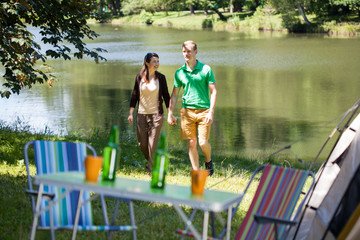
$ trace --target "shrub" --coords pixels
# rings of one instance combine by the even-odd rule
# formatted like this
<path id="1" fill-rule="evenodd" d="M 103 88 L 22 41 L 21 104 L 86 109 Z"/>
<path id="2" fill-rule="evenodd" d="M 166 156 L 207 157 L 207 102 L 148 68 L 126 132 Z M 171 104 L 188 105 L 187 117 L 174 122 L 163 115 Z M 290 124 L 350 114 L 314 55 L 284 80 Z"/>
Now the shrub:
<path id="1" fill-rule="evenodd" d="M 203 20 L 202 22 L 202 26 L 203 30 L 205 28 L 212 28 L 213 26 L 213 21 L 210 19 L 207 18 Z"/>
<path id="2" fill-rule="evenodd" d="M 141 22 L 149 25 L 153 23 L 152 16 L 152 14 L 147 12 L 144 10 L 142 10 L 140 14 L 140 16 Z"/>

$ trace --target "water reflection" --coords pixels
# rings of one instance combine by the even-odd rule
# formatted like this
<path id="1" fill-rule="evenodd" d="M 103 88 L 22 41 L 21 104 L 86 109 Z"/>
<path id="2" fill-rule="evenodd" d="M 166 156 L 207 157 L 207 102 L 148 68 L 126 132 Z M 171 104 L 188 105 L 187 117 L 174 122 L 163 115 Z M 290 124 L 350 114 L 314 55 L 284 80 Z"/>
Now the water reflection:
<path id="1" fill-rule="evenodd" d="M 55 67 L 60 81 L 55 82 L 53 88 L 42 85 L 23 91 L 19 96 L 14 95 L 9 99 L 0 99 L 0 119 L 11 123 L 19 115 L 36 129 L 43 130 L 45 126 L 49 127 L 53 132 L 63 134 L 67 132 L 98 128 L 110 129 L 112 124 L 116 124 L 135 138 L 135 128 L 127 123 L 130 96 L 135 76 L 140 69 L 145 52 L 156 51 L 160 57 L 160 71 L 166 75 L 170 92 L 173 84 L 173 75 L 176 69 L 184 63 L 181 52 L 181 42 L 191 38 L 199 43 L 198 59 L 212 66 L 217 81 L 218 97 L 211 139 L 214 153 L 238 154 L 244 152 L 248 154 L 268 153 L 293 142 L 344 112 L 358 99 L 360 72 L 358 68 L 360 61 L 360 39 L 329 39 L 322 35 L 288 35 L 280 33 L 239 33 L 179 30 L 144 26 L 128 26 L 94 25 L 93 29 L 102 35 L 96 41 L 87 43 L 89 48 L 101 47 L 109 51 L 103 54 L 109 61 L 98 64 L 88 60 L 52 60 L 48 63 Z M 301 158 L 312 159 L 336 123 L 333 124 L 301 142 L 296 144 L 293 149 Z M 168 126 L 164 123 L 164 130 L 168 132 L 170 145 L 183 150 L 186 157 L 186 143 L 180 140 L 179 127 Z M 179 115 L 180 102 L 175 113 Z"/>

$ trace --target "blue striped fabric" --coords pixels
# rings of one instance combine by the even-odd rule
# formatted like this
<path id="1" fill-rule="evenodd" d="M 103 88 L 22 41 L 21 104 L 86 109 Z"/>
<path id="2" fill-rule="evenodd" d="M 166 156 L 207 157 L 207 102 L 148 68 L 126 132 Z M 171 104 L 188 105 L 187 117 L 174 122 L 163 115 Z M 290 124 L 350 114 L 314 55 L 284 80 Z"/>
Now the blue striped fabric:
<path id="1" fill-rule="evenodd" d="M 79 143 L 44 141 L 37 140 L 34 141 L 35 163 L 38 175 L 61 172 L 78 171 L 84 172 L 84 162 L 86 155 L 86 143 Z M 79 195 L 79 191 L 75 191 L 69 194 L 53 207 L 54 223 L 54 227 L 61 227 L 74 224 L 73 223 L 75 216 L 77 204 L 77 200 Z M 92 225 L 91 203 L 89 202 L 84 206 L 82 207 L 79 220 L 79 229 L 88 227 Z M 55 193 L 56 198 L 66 191 L 65 189 L 51 186 L 44 186 L 44 191 L 46 192 Z M 40 215 L 40 226 L 50 226 L 49 211 L 47 211 Z M 84 191 L 83 199 L 89 199 L 89 193 Z M 47 206 L 47 202 L 43 199 L 41 203 L 41 208 Z"/>
<path id="2" fill-rule="evenodd" d="M 104 225 L 100 226 L 94 225 L 90 225 L 86 226 L 79 226 L 77 227 L 77 231 L 132 231 L 133 229 L 137 229 L 137 228 L 130 225 L 118 226 L 108 226 Z M 73 230 L 73 225 L 66 225 L 58 227 L 58 229 L 67 230 Z"/>

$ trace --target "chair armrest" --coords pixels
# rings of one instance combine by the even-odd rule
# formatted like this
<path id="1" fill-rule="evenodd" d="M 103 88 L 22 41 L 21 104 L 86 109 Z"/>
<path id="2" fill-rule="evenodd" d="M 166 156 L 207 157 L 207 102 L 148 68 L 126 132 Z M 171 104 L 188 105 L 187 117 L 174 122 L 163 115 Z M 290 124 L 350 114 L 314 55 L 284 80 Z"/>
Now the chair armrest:
<path id="1" fill-rule="evenodd" d="M 38 191 L 34 190 L 25 190 L 25 193 L 32 196 L 36 196 L 38 195 Z M 43 193 L 42 195 L 45 197 L 50 198 L 48 199 L 53 200 L 55 196 L 55 194 L 51 193 Z"/>
<path id="2" fill-rule="evenodd" d="M 297 224 L 297 221 L 294 221 L 278 218 L 266 216 L 255 214 L 254 213 L 254 218 L 257 223 L 261 224 L 272 223 L 276 223 L 288 225 L 293 225 Z"/>

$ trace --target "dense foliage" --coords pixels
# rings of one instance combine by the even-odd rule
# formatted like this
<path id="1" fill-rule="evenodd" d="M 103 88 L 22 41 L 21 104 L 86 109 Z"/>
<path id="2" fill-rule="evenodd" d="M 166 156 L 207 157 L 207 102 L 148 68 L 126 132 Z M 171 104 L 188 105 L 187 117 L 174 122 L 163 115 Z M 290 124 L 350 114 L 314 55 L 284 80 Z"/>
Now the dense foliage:
<path id="1" fill-rule="evenodd" d="M 96 49 L 92 50 L 88 49 L 83 41 L 84 38 L 94 39 L 98 35 L 91 30 L 87 24 L 86 20 L 97 7 L 96 1 L 90 0 L 86 1 L 76 0 L 69 1 L 55 0 L 51 1 L 43 0 L 2 0 L 0 7 L 0 56 L 1 62 L 5 69 L 4 76 L 5 82 L 3 85 L 6 89 L 0 91 L 2 97 L 9 97 L 13 92 L 18 94 L 23 87 L 30 87 L 36 83 L 42 83 L 47 81 L 51 84 L 53 76 L 40 67 L 35 64 L 40 60 L 44 62 L 47 57 L 58 58 L 69 60 L 73 57 L 78 58 L 89 56 L 97 61 L 104 59 L 97 53 L 102 51 L 102 49 Z M 34 41 L 33 35 L 28 29 L 29 24 L 40 29 L 40 33 L 42 37 L 41 41 L 52 46 L 44 53 L 41 52 L 40 45 Z M 76 49 L 71 49 L 71 45 Z"/>
<path id="2" fill-rule="evenodd" d="M 360 14 L 360 0 L 98 0 L 102 10 L 106 6 L 114 13 L 121 16 L 124 14 L 138 13 L 142 10 L 145 10 L 149 12 L 164 11 L 189 11 L 193 13 L 196 10 L 203 10 L 205 14 L 209 10 L 222 8 L 226 11 L 235 12 L 246 10 L 254 10 L 259 6 L 263 6 L 270 3 L 275 9 L 282 11 L 283 10 L 294 10 L 299 8 L 299 6 L 308 13 L 323 14 L 321 15 L 327 14 L 331 15 L 346 11 L 353 11 Z"/>

